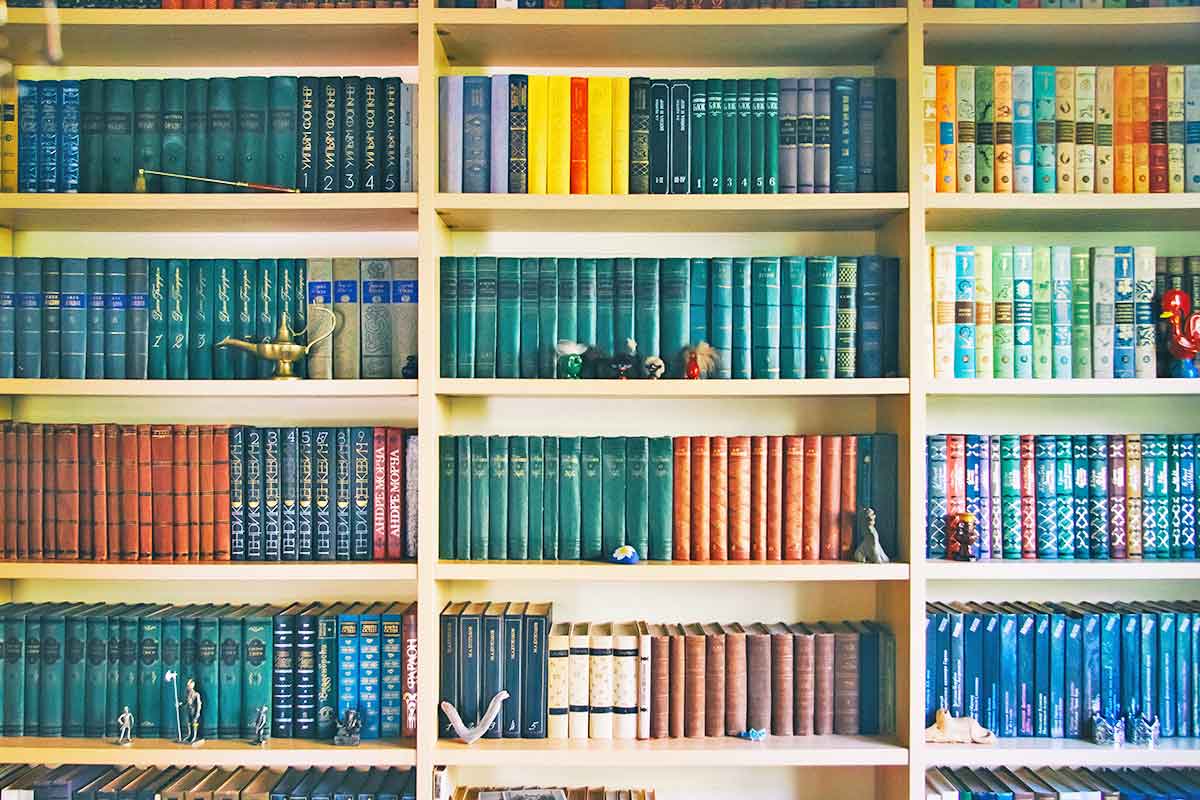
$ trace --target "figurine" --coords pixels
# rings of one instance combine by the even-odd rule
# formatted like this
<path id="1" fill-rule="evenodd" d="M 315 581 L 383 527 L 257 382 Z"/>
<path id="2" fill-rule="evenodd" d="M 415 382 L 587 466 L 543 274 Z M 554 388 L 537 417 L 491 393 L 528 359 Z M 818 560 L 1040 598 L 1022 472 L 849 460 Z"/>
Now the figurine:
<path id="1" fill-rule="evenodd" d="M 947 545 L 947 556 L 948 560 L 969 561 L 978 560 L 978 534 L 975 524 L 975 515 L 969 512 L 959 512 L 951 515 Z"/>
<path id="2" fill-rule="evenodd" d="M 644 377 L 652 380 L 656 380 L 662 377 L 665 371 L 665 365 L 662 359 L 657 356 L 649 356 L 644 359 L 643 364 L 643 369 Z"/>
<path id="3" fill-rule="evenodd" d="M 118 738 L 116 743 L 120 746 L 132 746 L 132 734 L 134 723 L 134 718 L 128 706 L 124 706 L 122 711 L 118 716 L 116 720 L 119 730 Z"/>
<path id="4" fill-rule="evenodd" d="M 492 698 L 485 712 L 476 725 L 472 727 L 467 727 L 453 704 L 444 700 L 440 704 L 440 708 L 445 714 L 451 726 L 458 737 L 464 744 L 472 744 L 480 738 L 492 724 L 501 711 L 503 701 L 511 696 L 507 691 L 501 690 Z"/>
<path id="5" fill-rule="evenodd" d="M 418 363 L 416 355 L 409 355 L 406 359 L 401 371 L 401 377 L 405 379 L 416 379 L 418 376 Z"/>
<path id="6" fill-rule="evenodd" d="M 356 746 L 360 744 L 362 722 L 356 709 L 347 709 L 342 719 L 337 721 L 337 728 L 334 738 L 334 744 L 342 746 Z"/>
<path id="7" fill-rule="evenodd" d="M 587 349 L 587 345 L 569 340 L 560 340 L 555 348 L 559 358 L 558 365 L 559 378 L 578 379 L 582 377 L 583 361 L 583 356 Z"/>
<path id="8" fill-rule="evenodd" d="M 1124 717 L 1118 717 L 1113 720 L 1108 720 L 1097 709 L 1092 715 L 1092 742 L 1098 745 L 1109 745 L 1120 746 L 1125 742 L 1125 722 Z"/>
<path id="9" fill-rule="evenodd" d="M 611 356 L 595 347 L 590 347 L 583 353 L 583 375 L 587 378 L 596 378 L 600 379 L 612 377 L 611 372 Z"/>
<path id="10" fill-rule="evenodd" d="M 767 730 L 764 728 L 759 729 L 751 728 L 737 734 L 737 738 L 739 738 L 750 741 L 757 742 L 765 740 L 768 734 Z"/>
<path id="11" fill-rule="evenodd" d="M 1189 316 L 1191 309 L 1191 301 L 1188 294 L 1178 289 L 1169 289 L 1164 293 L 1161 303 L 1162 311 L 1160 317 L 1169 321 L 1169 328 L 1167 346 L 1172 358 L 1170 366 L 1170 378 L 1195 378 L 1199 375 L 1194 360 L 1200 351 L 1200 314 Z"/>
<path id="12" fill-rule="evenodd" d="M 254 734 L 251 743 L 257 746 L 261 746 L 266 744 L 270 737 L 270 721 L 269 708 L 265 704 L 258 707 L 254 723 Z"/>
<path id="13" fill-rule="evenodd" d="M 876 520 L 876 512 L 872 507 L 866 506 L 860 516 L 860 524 L 862 531 L 860 542 L 854 552 L 853 557 L 855 561 L 866 563 L 888 563 L 890 560 L 880 543 L 878 531 L 875 526 Z"/>
<path id="14" fill-rule="evenodd" d="M 234 347 L 277 363 L 271 380 L 300 380 L 294 369 L 294 362 L 308 355 L 313 348 L 330 337 L 337 326 L 337 319 L 332 311 L 320 305 L 312 305 L 308 311 L 318 310 L 329 315 L 330 324 L 327 330 L 306 344 L 299 344 L 294 341 L 295 337 L 306 334 L 315 321 L 311 321 L 303 330 L 294 331 L 289 327 L 287 313 L 281 313 L 275 340 L 257 342 L 225 337 L 216 343 L 216 347 Z"/>
<path id="15" fill-rule="evenodd" d="M 187 679 L 185 697 L 181 705 L 186 708 L 189 728 L 185 738 L 180 741 L 193 745 L 203 744 L 204 740 L 199 738 L 199 734 L 203 699 L 197 688 L 194 679 Z"/>
<path id="16" fill-rule="evenodd" d="M 1160 722 L 1156 715 L 1149 719 L 1145 715 L 1139 714 L 1134 719 L 1133 725 L 1129 735 L 1129 741 L 1133 744 L 1153 747 L 1157 745 L 1160 732 Z"/>
<path id="17" fill-rule="evenodd" d="M 630 378 L 629 374 L 633 369 L 636 363 L 635 358 L 637 350 L 637 344 L 634 339 L 630 338 L 625 341 L 626 353 L 618 353 L 614 355 L 611 361 L 611 366 L 613 377 L 623 380 Z"/>
<path id="18" fill-rule="evenodd" d="M 716 350 L 706 342 L 702 342 L 692 347 L 684 348 L 685 378 L 694 380 L 709 377 L 718 365 L 718 356 Z"/>
<path id="19" fill-rule="evenodd" d="M 641 560 L 635 548 L 629 545 L 624 545 L 615 549 L 611 555 L 610 559 L 611 563 L 618 564 L 637 564 Z"/>
<path id="20" fill-rule="evenodd" d="M 925 729 L 925 741 L 929 743 L 960 743 L 993 744 L 996 739 L 995 734 L 981 725 L 972 717 L 953 717 L 946 708 L 941 708 L 936 713 L 935 723 Z"/>

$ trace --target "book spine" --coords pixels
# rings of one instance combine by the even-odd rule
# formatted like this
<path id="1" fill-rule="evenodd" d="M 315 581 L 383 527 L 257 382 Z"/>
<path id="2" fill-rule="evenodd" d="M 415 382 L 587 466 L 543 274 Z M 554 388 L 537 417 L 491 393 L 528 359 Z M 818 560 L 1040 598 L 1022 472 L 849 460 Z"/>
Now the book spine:
<path id="1" fill-rule="evenodd" d="M 975 66 L 959 65 L 955 69 L 956 127 L 955 141 L 957 164 L 956 172 L 957 180 L 957 192 L 962 193 L 975 193 L 977 184 L 976 165 L 975 122 L 976 107 L 975 88 Z"/>
<path id="2" fill-rule="evenodd" d="M 1184 67 L 1185 75 L 1184 130 L 1185 170 L 1184 192 L 1200 192 L 1200 65 L 1188 65 Z"/>
<path id="3" fill-rule="evenodd" d="M 1154 288 L 1155 249 L 1151 247 L 1134 247 L 1133 252 L 1133 295 L 1135 366 L 1134 371 L 1137 378 L 1154 378 L 1157 373 L 1154 313 L 1153 308 Z"/>
<path id="4" fill-rule="evenodd" d="M 816 78 L 814 82 L 814 137 L 813 176 L 814 190 L 817 194 L 830 192 L 831 138 L 831 83 L 829 79 Z M 801 166 L 801 186 L 803 192 L 803 160 Z"/>
<path id="5" fill-rule="evenodd" d="M 797 104 L 796 131 L 797 153 L 796 157 L 797 193 L 812 193 L 815 189 L 815 133 L 816 127 L 815 104 L 815 84 L 812 78 L 798 78 L 797 83 Z"/>
<path id="6" fill-rule="evenodd" d="M 1168 121 L 1169 117 L 1168 102 L 1168 65 L 1154 64 L 1149 67 L 1148 123 L 1149 127 L 1148 151 L 1149 169 L 1149 192 L 1154 193 L 1164 193 L 1170 190 L 1169 166 Z M 1135 120 L 1135 138 L 1137 134 L 1137 126 Z"/>
<path id="7" fill-rule="evenodd" d="M 190 293 L 189 289 L 191 266 L 186 259 L 168 259 L 166 276 L 167 282 L 167 318 L 166 323 L 167 345 L 167 377 L 171 379 L 187 379 L 189 375 L 189 353 Z"/>
<path id="8" fill-rule="evenodd" d="M 750 292 L 751 316 L 750 338 L 751 342 L 751 374 L 752 378 L 776 379 L 780 377 L 780 258 L 752 258 L 751 263 L 751 288 Z M 675 373 L 682 376 L 682 369 Z"/>
<path id="9" fill-rule="evenodd" d="M 1156 108 L 1152 114 L 1152 107 L 1157 106 L 1161 99 L 1165 100 L 1163 88 L 1156 86 L 1152 87 L 1152 83 L 1158 84 L 1157 77 L 1149 66 L 1134 66 L 1132 76 L 1133 83 L 1132 118 L 1132 141 L 1133 193 L 1144 193 L 1153 190 L 1152 170 L 1151 145 L 1154 139 L 1153 133 L 1155 117 L 1161 116 Z"/>
<path id="10" fill-rule="evenodd" d="M 1097 248 L 1092 251 L 1092 340 L 1093 352 L 1092 361 L 1094 378 L 1114 378 L 1115 310 L 1115 277 L 1116 261 L 1114 249 L 1106 248 Z"/>
<path id="11" fill-rule="evenodd" d="M 128 296 L 127 291 L 127 263 L 125 259 L 105 259 L 105 287 L 106 301 L 104 378 L 126 378 L 126 357 L 127 349 L 126 336 Z"/>
<path id="12" fill-rule="evenodd" d="M 1056 193 L 1075 193 L 1076 177 L 1076 150 L 1075 146 L 1076 104 L 1076 68 L 1069 66 L 1056 66 L 1054 79 L 1055 89 Z"/>
<path id="13" fill-rule="evenodd" d="M 1135 374 L 1136 327 L 1135 312 L 1135 291 L 1134 280 L 1135 276 L 1134 253 L 1132 247 L 1123 246 L 1114 248 L 1113 339 L 1113 373 L 1115 378 L 1133 378 Z"/>
<path id="14" fill-rule="evenodd" d="M 975 101 L 974 114 L 975 151 L 974 163 L 976 192 L 986 193 L 997 191 L 997 182 L 995 178 L 995 120 L 994 81 L 995 73 L 993 68 L 989 66 L 974 67 L 974 79 L 973 96 Z"/>
<path id="15" fill-rule="evenodd" d="M 61 339 L 61 263 L 59 258 L 41 258 L 42 270 L 42 316 L 41 377 L 46 378 L 59 378 Z"/>
<path id="16" fill-rule="evenodd" d="M 491 123 L 491 78 L 486 76 L 467 76 L 462 79 L 462 182 L 461 191 L 470 193 L 488 192 L 490 185 Z"/>
<path id="17" fill-rule="evenodd" d="M 1058 141 L 1057 137 L 1058 121 L 1056 114 L 1056 68 L 1052 66 L 1035 66 L 1033 70 L 1033 118 L 1035 134 L 1035 151 L 1033 177 L 1033 191 L 1041 193 L 1054 193 L 1058 182 L 1056 161 Z M 1066 79 L 1064 83 L 1064 101 L 1068 103 L 1068 111 L 1073 111 L 1073 95 L 1070 101 L 1065 101 L 1066 86 L 1073 86 L 1073 81 Z M 1062 122 L 1064 133 L 1069 122 L 1073 127 L 1073 117 L 1067 120 L 1065 113 Z M 1069 145 L 1065 140 L 1062 144 L 1065 155 Z M 1073 150 L 1073 134 L 1069 148 Z"/>
<path id="18" fill-rule="evenodd" d="M 686 194 L 690 192 L 692 183 L 691 168 L 692 147 L 691 114 L 692 99 L 691 94 L 691 82 L 686 80 L 673 80 L 669 86 L 668 117 L 669 133 L 667 137 L 668 163 L 668 193 L 673 194 Z M 762 147 L 757 150 L 761 162 Z M 759 174 L 761 179 L 761 168 Z"/>
<path id="19" fill-rule="evenodd" d="M 707 144 L 708 98 L 707 93 L 708 81 L 703 79 L 690 81 L 690 106 L 689 129 L 691 141 L 689 146 L 690 164 L 689 194 L 705 194 L 709 182 L 706 171 L 708 149 Z"/>
<path id="20" fill-rule="evenodd" d="M 953 192 L 958 190 L 956 132 L 956 112 L 957 104 L 955 95 L 956 87 L 955 67 L 939 65 L 936 69 L 936 101 L 937 149 L 936 174 L 937 192 Z"/>
<path id="21" fill-rule="evenodd" d="M 491 77 L 490 111 L 490 155 L 489 188 L 491 193 L 509 193 L 510 167 L 509 159 L 510 147 L 509 133 L 511 124 L 509 112 L 511 92 L 509 76 L 499 75 Z"/>

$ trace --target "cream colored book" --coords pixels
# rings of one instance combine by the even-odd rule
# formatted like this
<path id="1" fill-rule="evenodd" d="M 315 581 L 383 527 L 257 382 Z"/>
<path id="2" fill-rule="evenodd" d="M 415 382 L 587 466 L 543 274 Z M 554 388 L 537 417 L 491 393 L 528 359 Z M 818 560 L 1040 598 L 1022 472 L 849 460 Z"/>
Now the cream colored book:
<path id="1" fill-rule="evenodd" d="M 1056 141 L 1056 192 L 1061 193 L 1075 193 L 1075 125 L 1076 115 L 1075 78 L 1076 68 L 1062 65 L 1055 67 L 1056 113 L 1055 121 Z"/>
<path id="2" fill-rule="evenodd" d="M 952 378 L 954 374 L 955 304 L 955 284 L 956 278 L 955 255 L 955 245 L 944 245 L 932 248 L 933 302 L 933 357 L 935 378 Z"/>
<path id="3" fill-rule="evenodd" d="M 360 328 L 360 264 L 358 258 L 334 258 L 333 263 L 333 311 L 337 320 L 337 327 L 333 335 L 332 359 L 334 379 L 359 379 L 361 371 Z"/>
<path id="4" fill-rule="evenodd" d="M 594 623 L 589 626 L 589 738 L 598 739 L 612 739 L 614 735 L 613 710 L 614 698 L 613 627 L 611 623 Z"/>
<path id="5" fill-rule="evenodd" d="M 570 632 L 568 667 L 569 727 L 569 739 L 587 739 L 588 735 L 589 701 L 590 640 L 588 633 L 588 622 L 573 623 Z"/>
<path id="6" fill-rule="evenodd" d="M 1094 192 L 1109 194 L 1114 193 L 1114 166 L 1113 129 L 1115 104 L 1114 91 L 1115 67 L 1107 66 L 1096 67 L 1095 151 L 1095 167 Z"/>
<path id="7" fill-rule="evenodd" d="M 554 75 L 548 77 L 547 161 L 547 178 L 546 193 L 551 194 L 570 194 L 571 91 L 571 77 Z"/>
<path id="8" fill-rule="evenodd" d="M 567 739 L 569 731 L 569 657 L 571 624 L 566 622 L 558 622 L 553 625 L 549 634 L 547 648 L 548 658 L 547 697 L 548 710 L 547 737 L 551 739 Z"/>
<path id="9" fill-rule="evenodd" d="M 630 103 L 629 93 L 630 81 L 628 77 L 613 77 L 612 82 L 612 194 L 629 194 L 629 125 Z"/>
<path id="10" fill-rule="evenodd" d="M 651 639 L 648 626 L 644 620 L 637 623 L 638 634 L 637 703 L 637 739 L 650 739 L 651 671 Z"/>
<path id="11" fill-rule="evenodd" d="M 926 191 L 932 193 L 937 190 L 936 171 L 937 147 L 936 84 L 936 66 L 928 65 L 922 67 L 923 108 L 923 162 L 922 167 L 923 181 Z"/>
<path id="12" fill-rule="evenodd" d="M 975 254 L 975 315 L 976 377 L 990 379 L 994 377 L 994 334 L 992 255 L 992 247 L 988 245 L 975 245 Z"/>
<path id="13" fill-rule="evenodd" d="M 305 292 L 307 299 L 306 320 L 321 320 L 323 326 L 328 326 L 328 315 L 312 310 L 313 306 L 320 306 L 332 312 L 333 293 L 333 260 L 329 258 L 309 258 L 307 262 L 307 287 Z M 332 336 L 311 347 L 306 359 L 307 375 L 308 379 L 331 379 L 333 375 L 333 341 Z"/>
<path id="14" fill-rule="evenodd" d="M 613 739 L 631 740 L 637 738 L 639 697 L 638 675 L 639 663 L 639 630 L 636 622 L 621 622 L 613 625 Z"/>
<path id="15" fill-rule="evenodd" d="M 1075 193 L 1095 193 L 1095 138 L 1096 66 L 1078 66 L 1076 70 L 1075 88 L 1076 104 L 1075 145 Z"/>

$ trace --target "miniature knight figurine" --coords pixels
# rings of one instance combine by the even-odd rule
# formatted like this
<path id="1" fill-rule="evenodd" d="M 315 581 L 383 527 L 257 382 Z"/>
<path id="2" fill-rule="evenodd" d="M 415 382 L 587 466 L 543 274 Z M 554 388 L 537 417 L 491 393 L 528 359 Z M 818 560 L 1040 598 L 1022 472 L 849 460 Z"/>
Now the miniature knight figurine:
<path id="1" fill-rule="evenodd" d="M 185 736 L 184 742 L 195 745 L 201 742 L 199 735 L 201 715 L 203 704 L 202 696 L 197 689 L 194 679 L 189 679 L 186 684 L 185 700 L 181 703 L 187 710 L 189 728 Z"/>
<path id="2" fill-rule="evenodd" d="M 993 744 L 996 739 L 995 734 L 981 725 L 972 717 L 965 717 L 955 718 L 944 707 L 936 712 L 936 722 L 925 730 L 925 741 L 931 743 L 962 743 Z"/>
<path id="3" fill-rule="evenodd" d="M 253 745 L 264 745 L 270 739 L 270 723 L 269 710 L 266 704 L 258 707 L 254 725 L 254 733 L 252 741 Z"/>
<path id="4" fill-rule="evenodd" d="M 879 534 L 875 526 L 876 518 L 876 513 L 874 509 L 868 506 L 863 509 L 861 519 L 861 540 L 853 555 L 855 561 L 867 563 L 886 563 L 890 560 L 879 541 Z"/>
<path id="5" fill-rule="evenodd" d="M 124 706 L 122 711 L 117 718 L 119 733 L 117 744 L 123 746 L 128 746 L 132 745 L 132 731 L 134 723 L 134 718 L 128 706 Z"/>

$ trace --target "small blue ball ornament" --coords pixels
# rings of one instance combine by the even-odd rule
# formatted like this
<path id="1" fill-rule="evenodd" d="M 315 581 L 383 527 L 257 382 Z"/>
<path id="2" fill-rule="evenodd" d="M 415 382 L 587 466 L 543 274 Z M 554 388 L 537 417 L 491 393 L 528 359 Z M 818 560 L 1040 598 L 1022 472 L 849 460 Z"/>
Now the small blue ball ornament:
<path id="1" fill-rule="evenodd" d="M 624 545 L 614 550 L 610 558 L 611 563 L 618 564 L 639 564 L 640 558 L 635 548 L 628 545 Z"/>

